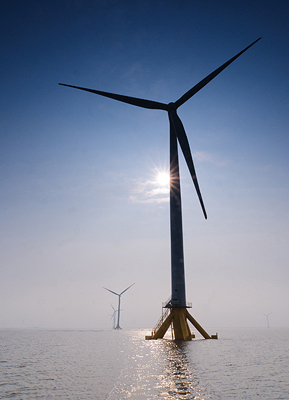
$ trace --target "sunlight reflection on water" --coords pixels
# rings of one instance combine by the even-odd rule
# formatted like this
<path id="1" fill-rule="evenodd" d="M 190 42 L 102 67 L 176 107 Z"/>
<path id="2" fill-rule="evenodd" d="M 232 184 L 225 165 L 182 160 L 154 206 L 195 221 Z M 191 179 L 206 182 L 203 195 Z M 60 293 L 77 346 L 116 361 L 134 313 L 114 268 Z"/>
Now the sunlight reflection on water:
<path id="1" fill-rule="evenodd" d="M 164 390 L 162 394 L 165 398 L 188 399 L 208 399 L 210 397 L 204 388 L 202 388 L 196 376 L 193 366 L 189 361 L 187 356 L 187 352 L 189 350 L 190 343 L 186 342 L 175 342 L 171 341 L 166 343 L 164 358 L 165 358 L 164 379 L 162 383 Z"/>
<path id="2" fill-rule="evenodd" d="M 130 342 L 131 346 L 127 361 L 116 386 L 107 399 L 111 400 L 132 398 L 135 399 L 149 399 L 160 398 L 165 399 L 197 399 L 204 400 L 212 398 L 206 389 L 201 386 L 195 373 L 193 365 L 188 361 L 187 351 L 190 351 L 190 345 L 193 343 L 183 342 L 179 342 L 170 340 L 142 341 L 138 346 L 137 355 L 134 354 L 136 350 L 134 346 L 135 341 L 131 338 Z"/>
<path id="3" fill-rule="evenodd" d="M 108 400 L 127 399 L 161 399 L 168 400 L 177 399 L 181 400 L 190 399 L 203 400 L 260 399 L 289 399 L 289 329 L 265 329 L 232 329 L 221 332 L 221 340 L 194 340 L 190 342 L 181 342 L 169 340 L 146 341 L 142 340 L 144 332 L 131 331 L 126 333 L 130 336 L 128 343 L 129 348 L 126 357 L 125 365 L 114 389 L 109 395 Z"/>

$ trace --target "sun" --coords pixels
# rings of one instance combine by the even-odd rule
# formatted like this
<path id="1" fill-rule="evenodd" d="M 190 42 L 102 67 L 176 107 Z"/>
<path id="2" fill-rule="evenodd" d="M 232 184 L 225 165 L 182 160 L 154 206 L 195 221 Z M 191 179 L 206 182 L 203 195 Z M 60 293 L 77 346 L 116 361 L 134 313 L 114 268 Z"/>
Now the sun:
<path id="1" fill-rule="evenodd" d="M 170 181 L 170 178 L 169 173 L 165 172 L 161 172 L 159 171 L 156 178 L 157 183 L 161 186 L 168 186 Z"/>

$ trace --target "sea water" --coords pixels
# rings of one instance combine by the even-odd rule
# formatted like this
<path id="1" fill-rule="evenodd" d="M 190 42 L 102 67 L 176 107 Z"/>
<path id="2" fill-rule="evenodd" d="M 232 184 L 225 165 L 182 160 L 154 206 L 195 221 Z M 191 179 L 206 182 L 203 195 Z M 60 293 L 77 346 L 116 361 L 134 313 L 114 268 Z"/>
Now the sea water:
<path id="1" fill-rule="evenodd" d="M 60 399 L 78 400 L 165 399 L 211 399 L 215 400 L 238 399 L 260 399 L 264 400 L 280 399 L 289 400 L 289 329 L 263 328 L 265 329 L 219 329 L 219 340 L 204 340 L 200 338 L 189 342 L 179 342 L 168 339 L 160 340 L 144 340 L 145 335 L 149 334 L 149 330 L 98 331 L 28 330 L 0 330 L 0 399 Z"/>

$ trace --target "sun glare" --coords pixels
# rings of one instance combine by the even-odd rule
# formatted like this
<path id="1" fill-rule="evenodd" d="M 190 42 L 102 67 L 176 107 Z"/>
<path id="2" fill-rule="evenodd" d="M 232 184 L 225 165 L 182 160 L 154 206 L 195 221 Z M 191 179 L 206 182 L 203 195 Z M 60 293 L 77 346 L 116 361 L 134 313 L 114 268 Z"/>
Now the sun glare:
<path id="1" fill-rule="evenodd" d="M 158 172 L 157 179 L 156 177 L 157 183 L 161 186 L 165 186 L 169 185 L 170 179 L 170 177 L 168 173 L 166 172 Z"/>

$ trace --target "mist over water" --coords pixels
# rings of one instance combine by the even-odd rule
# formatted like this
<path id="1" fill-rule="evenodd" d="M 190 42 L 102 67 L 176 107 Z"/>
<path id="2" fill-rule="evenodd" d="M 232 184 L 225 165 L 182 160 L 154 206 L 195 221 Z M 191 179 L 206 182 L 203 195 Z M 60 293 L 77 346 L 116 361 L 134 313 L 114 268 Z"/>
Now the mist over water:
<path id="1" fill-rule="evenodd" d="M 194 340 L 190 342 L 178 342 L 170 340 L 145 341 L 144 336 L 150 331 L 142 330 L 118 331 L 48 331 L 36 330 L 0 331 L 0 398 L 27 399 L 92 399 L 96 400 L 143 399 L 266 399 L 289 399 L 289 329 L 220 329 L 219 340 Z"/>

